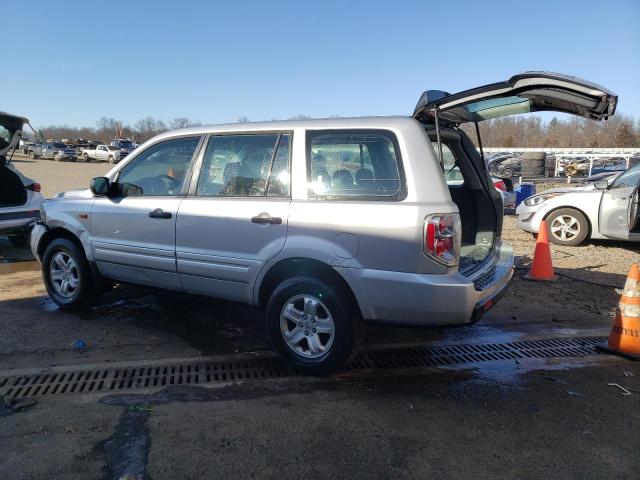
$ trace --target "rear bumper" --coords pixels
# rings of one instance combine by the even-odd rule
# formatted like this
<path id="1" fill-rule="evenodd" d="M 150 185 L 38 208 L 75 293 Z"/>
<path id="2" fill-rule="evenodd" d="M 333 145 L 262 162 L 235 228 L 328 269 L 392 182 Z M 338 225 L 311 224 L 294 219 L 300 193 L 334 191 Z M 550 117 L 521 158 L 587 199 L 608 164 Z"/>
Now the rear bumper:
<path id="1" fill-rule="evenodd" d="M 448 274 L 421 274 L 362 269 L 337 268 L 350 285 L 353 290 L 365 319 L 400 324 L 425 325 L 460 325 L 472 323 L 480 319 L 483 314 L 492 307 L 503 294 L 513 275 L 513 249 L 506 244 L 502 244 L 496 251 L 490 261 L 479 271 L 469 278 L 456 272 Z"/>
<path id="2" fill-rule="evenodd" d="M 25 211 L 20 211 L 4 213 L 0 213 L 0 234 L 6 235 L 7 234 L 15 234 L 29 231 L 39 218 L 39 210 L 23 210 Z"/>

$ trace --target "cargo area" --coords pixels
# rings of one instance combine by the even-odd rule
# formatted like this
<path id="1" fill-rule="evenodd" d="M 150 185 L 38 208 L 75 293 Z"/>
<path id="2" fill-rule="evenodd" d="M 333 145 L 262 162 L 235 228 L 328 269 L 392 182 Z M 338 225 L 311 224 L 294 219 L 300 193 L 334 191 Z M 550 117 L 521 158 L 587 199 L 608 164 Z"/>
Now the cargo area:
<path id="1" fill-rule="evenodd" d="M 499 194 L 486 188 L 489 182 L 483 161 L 466 135 L 455 129 L 441 129 L 442 154 L 444 175 L 453 201 L 459 208 L 462 230 L 462 238 L 459 271 L 466 275 L 472 274 L 493 252 L 496 237 L 502 228 L 502 204 Z M 435 131 L 428 131 L 437 157 L 439 148 Z"/>
<path id="2" fill-rule="evenodd" d="M 24 205 L 27 201 L 27 194 L 21 179 L 16 173 L 9 168 L 4 157 L 0 157 L 0 208 L 5 207 L 12 207 Z"/>

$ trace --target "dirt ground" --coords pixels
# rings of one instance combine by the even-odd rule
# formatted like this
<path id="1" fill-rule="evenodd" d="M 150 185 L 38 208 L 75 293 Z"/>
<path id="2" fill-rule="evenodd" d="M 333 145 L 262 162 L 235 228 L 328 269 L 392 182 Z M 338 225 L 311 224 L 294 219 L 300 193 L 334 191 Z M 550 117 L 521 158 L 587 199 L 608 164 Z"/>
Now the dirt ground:
<path id="1" fill-rule="evenodd" d="M 36 405 L 15 413 L 0 407 L 0 479 L 56 479 L 337 478 L 586 478 L 638 479 L 640 433 L 640 366 L 617 357 L 601 355 L 583 358 L 493 362 L 447 367 L 340 374 L 326 379 L 293 378 L 222 385 L 217 388 L 181 387 L 114 395 L 71 395 L 40 397 Z M 0 378 L 20 371 L 196 357 L 268 350 L 260 309 L 196 296 L 119 286 L 88 312 L 60 312 L 45 294 L 38 265 L 25 249 L 16 249 L 0 237 Z M 518 268 L 506 296 L 475 325 L 461 328 L 392 328 L 373 324 L 367 327 L 366 346 L 455 344 L 581 336 L 606 336 L 629 265 L 640 260 L 639 244 L 592 242 L 580 247 L 552 247 L 553 261 L 560 280 L 553 283 L 524 281 L 534 246 L 533 236 L 516 229 L 514 217 L 506 216 L 503 238 L 516 249 Z M 46 197 L 65 189 L 86 187 L 90 178 L 108 171 L 109 165 L 27 161 L 16 164 L 23 173 L 41 181 Z M 627 396 L 607 383 L 619 383 L 634 392 Z M 81 339 L 86 347 L 78 350 L 71 345 Z"/>

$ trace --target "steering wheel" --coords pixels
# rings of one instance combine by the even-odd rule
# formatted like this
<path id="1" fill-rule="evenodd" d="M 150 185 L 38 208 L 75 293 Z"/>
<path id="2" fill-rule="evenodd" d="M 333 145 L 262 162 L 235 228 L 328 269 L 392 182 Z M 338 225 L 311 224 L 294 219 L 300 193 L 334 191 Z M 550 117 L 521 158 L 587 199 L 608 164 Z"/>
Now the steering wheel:
<path id="1" fill-rule="evenodd" d="M 155 195 L 166 195 L 168 191 L 174 189 L 180 185 L 180 182 L 171 176 L 165 174 L 161 174 L 156 176 L 146 178 L 138 182 L 139 187 L 148 194 Z"/>

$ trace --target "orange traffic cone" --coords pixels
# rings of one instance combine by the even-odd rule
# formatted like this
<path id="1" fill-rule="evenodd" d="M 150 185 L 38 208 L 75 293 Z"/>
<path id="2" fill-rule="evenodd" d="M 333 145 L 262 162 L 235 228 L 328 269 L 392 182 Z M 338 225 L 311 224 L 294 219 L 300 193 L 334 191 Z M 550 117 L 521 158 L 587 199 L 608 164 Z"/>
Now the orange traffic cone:
<path id="1" fill-rule="evenodd" d="M 598 345 L 597 349 L 610 353 L 616 354 L 634 360 L 640 360 L 640 268 L 638 264 L 633 264 L 629 272 L 616 313 L 607 345 Z"/>
<path id="2" fill-rule="evenodd" d="M 558 277 L 554 273 L 551 256 L 551 252 L 548 238 L 546 220 L 542 220 L 540 226 L 535 248 L 534 256 L 530 271 L 524 278 L 528 280 L 543 281 L 555 281 Z"/>

